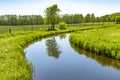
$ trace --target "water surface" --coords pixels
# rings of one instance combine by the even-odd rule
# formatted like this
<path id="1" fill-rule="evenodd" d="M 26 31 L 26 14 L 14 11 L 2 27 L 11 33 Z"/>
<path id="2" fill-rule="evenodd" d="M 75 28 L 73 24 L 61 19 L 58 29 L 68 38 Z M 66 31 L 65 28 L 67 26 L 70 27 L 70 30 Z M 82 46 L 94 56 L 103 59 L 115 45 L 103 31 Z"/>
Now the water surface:
<path id="1" fill-rule="evenodd" d="M 63 35 L 64 34 L 55 37 L 44 39 L 40 41 L 36 42 L 25 49 L 24 52 L 26 53 L 26 57 L 33 65 L 33 80 L 120 80 L 120 62 L 116 60 L 113 60 L 99 56 L 95 54 L 88 53 L 77 48 L 75 48 L 75 46 L 70 44 L 69 39 L 69 34 Z"/>

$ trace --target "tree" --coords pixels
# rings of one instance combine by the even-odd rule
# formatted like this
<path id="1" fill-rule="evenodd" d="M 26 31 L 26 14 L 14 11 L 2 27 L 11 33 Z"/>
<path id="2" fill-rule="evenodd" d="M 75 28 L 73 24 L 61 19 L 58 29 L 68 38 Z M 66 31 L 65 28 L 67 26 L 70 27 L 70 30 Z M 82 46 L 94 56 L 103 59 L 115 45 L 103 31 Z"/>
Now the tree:
<path id="1" fill-rule="evenodd" d="M 108 22 L 108 15 L 103 15 L 105 16 L 101 16 L 100 19 L 101 22 Z"/>
<path id="2" fill-rule="evenodd" d="M 91 22 L 91 18 L 90 14 L 87 14 L 85 17 L 85 23 L 87 23 Z"/>
<path id="3" fill-rule="evenodd" d="M 77 14 L 73 15 L 73 23 L 81 23 L 83 18 L 82 14 Z"/>
<path id="4" fill-rule="evenodd" d="M 56 18 L 58 18 L 58 12 L 60 12 L 60 10 L 56 4 L 55 4 L 51 6 L 47 8 L 46 7 L 45 14 L 46 18 L 45 19 L 45 23 L 50 24 L 51 24 L 51 28 L 49 29 L 54 30 L 55 28 Z"/>
<path id="5" fill-rule="evenodd" d="M 92 23 L 95 22 L 95 16 L 92 12 L 91 17 L 91 21 Z"/>
<path id="6" fill-rule="evenodd" d="M 120 16 L 117 16 L 115 19 L 116 24 L 120 24 Z"/>
<path id="7" fill-rule="evenodd" d="M 98 17 L 96 17 L 95 20 L 95 22 L 100 22 L 100 18 Z"/>
<path id="8" fill-rule="evenodd" d="M 72 15 L 65 14 L 64 16 L 63 14 L 62 20 L 60 20 L 68 24 L 72 24 L 73 22 Z"/>

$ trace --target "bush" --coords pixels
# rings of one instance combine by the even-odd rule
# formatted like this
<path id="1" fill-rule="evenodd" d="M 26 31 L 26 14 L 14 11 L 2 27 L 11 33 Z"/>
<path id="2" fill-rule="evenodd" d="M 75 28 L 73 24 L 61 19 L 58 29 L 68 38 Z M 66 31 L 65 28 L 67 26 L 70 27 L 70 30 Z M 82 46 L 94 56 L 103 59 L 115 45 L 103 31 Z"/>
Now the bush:
<path id="1" fill-rule="evenodd" d="M 62 30 L 65 29 L 66 29 L 66 23 L 65 22 L 61 22 L 58 24 L 58 28 Z"/>

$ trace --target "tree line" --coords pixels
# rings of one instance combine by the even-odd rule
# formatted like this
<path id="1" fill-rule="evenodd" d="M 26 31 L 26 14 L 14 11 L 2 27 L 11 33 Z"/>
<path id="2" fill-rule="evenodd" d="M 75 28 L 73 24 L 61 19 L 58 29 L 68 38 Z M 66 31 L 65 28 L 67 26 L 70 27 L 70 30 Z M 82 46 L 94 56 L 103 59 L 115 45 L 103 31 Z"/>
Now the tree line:
<path id="1" fill-rule="evenodd" d="M 58 16 L 60 15 L 55 16 L 56 18 L 56 22 L 53 24 L 57 24 L 62 21 L 62 22 L 66 22 L 68 24 L 72 24 L 83 23 L 87 23 L 102 22 L 113 22 L 120 23 L 120 13 L 113 13 L 113 14 L 101 16 L 99 17 L 97 17 L 93 14 L 88 14 L 84 16 L 81 14 L 70 14 L 72 15 L 68 14 L 62 15 Z M 45 16 L 45 18 L 40 15 L 18 15 L 20 16 L 14 15 L 0 15 L 0 25 L 39 25 L 48 24 L 45 22 L 46 18 Z"/>
<path id="2" fill-rule="evenodd" d="M 0 25 L 40 25 L 44 24 L 43 17 L 40 15 L 18 15 L 20 16 L 14 15 L 1 15 L 0 18 Z"/>
<path id="3" fill-rule="evenodd" d="M 119 18 L 120 20 L 120 13 L 114 13 L 109 15 L 105 15 L 103 16 L 97 17 L 92 13 L 93 14 L 88 14 L 84 16 L 81 14 L 76 14 L 72 15 L 74 14 L 70 15 L 66 14 L 62 16 L 61 20 L 67 23 L 68 24 L 82 23 L 89 23 L 92 22 L 90 23 L 97 22 L 116 22 L 116 19 L 119 23 L 120 22 Z"/>

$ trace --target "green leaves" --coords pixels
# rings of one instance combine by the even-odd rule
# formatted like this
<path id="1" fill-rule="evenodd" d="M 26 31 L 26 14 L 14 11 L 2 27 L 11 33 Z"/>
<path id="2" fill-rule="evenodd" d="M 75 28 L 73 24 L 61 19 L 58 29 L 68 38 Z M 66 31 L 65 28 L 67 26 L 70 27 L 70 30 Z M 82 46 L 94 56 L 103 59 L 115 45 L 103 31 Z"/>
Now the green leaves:
<path id="1" fill-rule="evenodd" d="M 68 25 L 64 22 L 60 22 L 58 25 L 58 28 L 62 30 L 65 29 L 66 29 L 66 25 Z"/>
<path id="2" fill-rule="evenodd" d="M 49 29 L 54 30 L 55 28 L 55 26 L 54 26 L 57 20 L 56 17 L 60 11 L 60 10 L 56 4 L 55 4 L 51 6 L 47 8 L 46 7 L 45 14 L 46 18 L 45 19 L 45 23 L 50 24 L 51 24 L 51 28 Z"/>
<path id="3" fill-rule="evenodd" d="M 118 16 L 115 18 L 115 22 L 118 24 L 120 24 L 120 16 Z"/>

